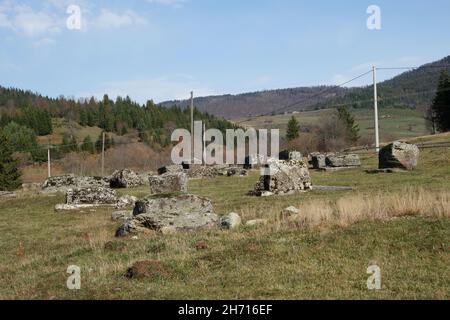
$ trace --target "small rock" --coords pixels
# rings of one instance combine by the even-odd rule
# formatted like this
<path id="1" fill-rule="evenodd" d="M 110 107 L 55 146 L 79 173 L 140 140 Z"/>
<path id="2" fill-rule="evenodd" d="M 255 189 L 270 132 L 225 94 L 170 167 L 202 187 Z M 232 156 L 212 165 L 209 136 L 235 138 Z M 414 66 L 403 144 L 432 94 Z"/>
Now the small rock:
<path id="1" fill-rule="evenodd" d="M 222 229 L 233 229 L 237 228 L 241 225 L 242 221 L 240 216 L 236 213 L 230 213 L 227 215 L 222 217 L 220 220 L 219 224 Z"/>
<path id="2" fill-rule="evenodd" d="M 92 208 L 96 206 L 92 204 L 58 204 L 56 205 L 55 206 L 55 210 L 58 211 L 71 211 L 83 209 L 88 208 Z M 92 211 L 91 209 L 90 211 Z"/>
<path id="3" fill-rule="evenodd" d="M 13 192 L 5 191 L 0 191 L 0 198 L 16 198 L 17 196 L 17 194 Z"/>
<path id="4" fill-rule="evenodd" d="M 274 193 L 268 191 L 264 191 L 262 192 L 261 193 L 261 197 L 269 197 L 274 195 Z"/>
<path id="5" fill-rule="evenodd" d="M 250 220 L 245 223 L 246 226 L 249 227 L 257 226 L 262 225 L 266 225 L 268 224 L 268 220 L 266 219 L 256 219 L 254 220 Z"/>
<path id="6" fill-rule="evenodd" d="M 173 234 L 177 232 L 177 229 L 173 226 L 162 226 L 160 230 L 161 234 L 166 235 L 168 235 Z"/>
<path id="7" fill-rule="evenodd" d="M 113 221 L 117 221 L 120 220 L 125 221 L 132 217 L 133 215 L 131 211 L 117 211 L 112 213 L 111 218 Z"/>
<path id="8" fill-rule="evenodd" d="M 295 215 L 300 214 L 300 210 L 297 208 L 293 206 L 291 206 L 289 207 L 284 209 L 282 212 L 283 217 L 289 217 Z"/>
<path id="9" fill-rule="evenodd" d="M 229 177 L 234 176 L 239 176 L 241 177 L 246 176 L 248 175 L 248 171 L 245 169 L 238 167 L 230 167 L 232 168 L 228 168 L 227 171 L 226 175 Z"/>
<path id="10" fill-rule="evenodd" d="M 207 242 L 202 240 L 203 241 L 198 241 L 196 244 L 196 249 L 199 250 L 204 250 L 208 249 L 208 245 Z"/>
<path id="11" fill-rule="evenodd" d="M 119 198 L 117 203 L 115 207 L 116 209 L 120 209 L 134 206 L 138 198 L 133 196 L 126 195 Z"/>

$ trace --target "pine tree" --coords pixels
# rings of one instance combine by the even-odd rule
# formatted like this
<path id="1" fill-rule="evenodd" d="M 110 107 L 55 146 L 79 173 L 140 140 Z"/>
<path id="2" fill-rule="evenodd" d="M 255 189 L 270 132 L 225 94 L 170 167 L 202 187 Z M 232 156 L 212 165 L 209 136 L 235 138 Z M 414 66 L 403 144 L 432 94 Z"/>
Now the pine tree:
<path id="1" fill-rule="evenodd" d="M 10 142 L 2 131 L 0 131 L 0 191 L 10 191 L 18 189 L 21 184 L 21 174 L 18 167 L 18 161 L 13 158 L 13 149 Z"/>
<path id="2" fill-rule="evenodd" d="M 73 135 L 71 140 L 70 143 L 71 146 L 70 147 L 72 152 L 78 152 L 79 150 L 78 148 L 78 144 L 75 136 Z"/>
<path id="3" fill-rule="evenodd" d="M 287 136 L 286 137 L 289 142 L 294 140 L 298 138 L 299 136 L 299 123 L 293 115 L 292 117 L 288 123 L 287 134 Z"/>
<path id="4" fill-rule="evenodd" d="M 61 146 L 60 148 L 61 152 L 66 153 L 67 153 L 71 152 L 69 136 L 66 133 L 63 137 Z"/>
<path id="5" fill-rule="evenodd" d="M 360 129 L 358 124 L 355 123 L 355 119 L 354 117 L 346 106 L 342 106 L 338 108 L 338 114 L 339 118 L 343 123 L 346 129 L 346 138 L 349 143 L 354 144 L 360 139 L 359 133 Z"/>
<path id="6" fill-rule="evenodd" d="M 442 71 L 440 75 L 437 91 L 436 95 L 433 101 L 431 108 L 431 119 L 439 131 L 444 132 L 450 131 L 450 77 L 447 71 Z"/>
<path id="7" fill-rule="evenodd" d="M 95 149 L 94 145 L 90 136 L 87 136 L 83 141 L 83 143 L 81 147 L 81 150 L 85 152 L 91 153 L 91 154 L 95 153 Z"/>
<path id="8" fill-rule="evenodd" d="M 31 129 L 25 126 L 20 125 L 15 122 L 11 122 L 3 128 L 3 132 L 6 136 L 9 141 L 14 152 L 30 152 L 38 147 L 35 132 Z"/>

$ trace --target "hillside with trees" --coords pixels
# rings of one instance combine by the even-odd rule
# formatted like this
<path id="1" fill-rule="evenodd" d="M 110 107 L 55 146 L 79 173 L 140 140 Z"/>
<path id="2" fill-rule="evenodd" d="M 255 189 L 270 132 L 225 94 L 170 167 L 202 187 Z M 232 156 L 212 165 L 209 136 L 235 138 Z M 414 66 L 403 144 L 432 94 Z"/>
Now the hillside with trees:
<path id="1" fill-rule="evenodd" d="M 36 137 L 51 135 L 54 131 L 52 119 L 62 119 L 66 122 L 78 125 L 82 127 L 98 127 L 103 131 L 119 136 L 126 136 L 130 131 L 138 135 L 139 141 L 153 147 L 165 147 L 171 144 L 170 137 L 174 128 L 190 128 L 190 112 L 175 106 L 164 108 L 156 105 L 150 100 L 144 105 L 140 105 L 129 98 L 118 97 L 115 101 L 105 95 L 100 102 L 93 98 L 76 100 L 61 97 L 57 98 L 49 98 L 33 92 L 10 88 L 0 87 L 0 126 L 14 143 L 14 151 L 31 152 L 35 161 L 46 157 L 39 148 Z M 83 141 L 77 141 L 74 135 L 64 135 L 58 152 L 66 153 L 82 151 L 98 152 L 101 138 L 101 133 L 100 137 L 94 136 L 85 137 Z M 208 127 L 223 130 L 234 127 L 230 122 L 202 112 L 195 109 L 194 113 L 195 119 L 204 121 Z M 107 138 L 107 148 L 115 142 Z"/>
<path id="2" fill-rule="evenodd" d="M 195 103 L 199 110 L 228 119 L 239 119 L 264 115 L 279 114 L 286 112 L 324 109 L 344 105 L 354 108 L 373 108 L 373 91 L 372 86 L 347 88 L 321 86 L 323 87 L 308 87 L 266 91 L 233 95 L 215 96 L 196 98 Z M 439 75 L 442 70 L 450 71 L 450 56 L 440 60 L 403 73 L 389 80 L 379 83 L 378 88 L 380 108 L 391 107 L 400 107 L 420 110 L 424 112 L 431 104 L 434 98 L 439 79 Z M 161 103 L 162 106 L 169 107 L 175 105 L 185 108 L 189 103 L 185 101 L 170 101 Z"/>

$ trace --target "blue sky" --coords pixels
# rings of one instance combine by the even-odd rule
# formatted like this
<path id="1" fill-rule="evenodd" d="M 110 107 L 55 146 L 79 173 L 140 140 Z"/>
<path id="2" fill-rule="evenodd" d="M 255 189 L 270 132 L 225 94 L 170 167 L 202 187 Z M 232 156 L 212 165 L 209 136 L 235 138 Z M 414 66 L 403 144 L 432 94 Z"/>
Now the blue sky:
<path id="1" fill-rule="evenodd" d="M 28 89 L 52 96 L 87 97 L 93 95 L 99 97 L 106 93 L 113 97 L 127 94 L 141 103 L 153 98 L 156 102 L 177 98 L 187 98 L 192 89 L 200 96 L 217 94 L 238 93 L 268 89 L 340 83 L 368 70 L 373 63 L 379 66 L 403 66 L 418 65 L 450 55 L 450 44 L 448 40 L 450 1 L 446 0 L 386 0 L 321 0 L 311 1 L 289 0 L 108 0 L 0 0 L 0 85 Z M 70 30 L 66 28 L 67 7 L 74 4 L 81 8 L 81 30 Z M 368 30 L 366 22 L 369 15 L 366 11 L 369 5 L 377 5 L 381 8 L 382 30 Z M 381 80 L 393 76 L 392 72 L 382 71 L 379 76 Z M 360 85 L 370 83 L 369 76 L 353 84 Z"/>

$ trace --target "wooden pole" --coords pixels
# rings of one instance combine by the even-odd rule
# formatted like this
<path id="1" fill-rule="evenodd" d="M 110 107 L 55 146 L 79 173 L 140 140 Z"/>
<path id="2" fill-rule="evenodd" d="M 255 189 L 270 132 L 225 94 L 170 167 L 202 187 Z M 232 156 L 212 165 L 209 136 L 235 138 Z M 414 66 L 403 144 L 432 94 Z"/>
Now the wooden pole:
<path id="1" fill-rule="evenodd" d="M 194 103 L 193 101 L 194 97 L 194 93 L 195 92 L 191 91 L 190 112 L 191 110 L 191 162 L 192 166 L 194 163 L 194 159 L 195 155 L 194 150 L 194 110 Z"/>
<path id="2" fill-rule="evenodd" d="M 374 98 L 374 103 L 375 123 L 375 144 L 376 152 L 378 153 L 380 149 L 379 138 L 379 128 L 378 109 L 378 102 L 377 85 L 376 68 L 377 67 L 373 66 L 373 78 Z"/>
<path id="3" fill-rule="evenodd" d="M 203 125 L 203 137 L 202 135 L 203 139 L 203 163 L 206 168 L 207 163 L 206 162 L 206 122 L 204 122 Z"/>
<path id="4" fill-rule="evenodd" d="M 103 132 L 102 137 L 102 167 L 101 172 L 103 178 L 104 175 L 104 171 L 105 155 L 105 132 Z"/>
<path id="5" fill-rule="evenodd" d="M 51 161 L 50 144 L 48 147 L 48 178 L 52 177 L 51 176 Z"/>

